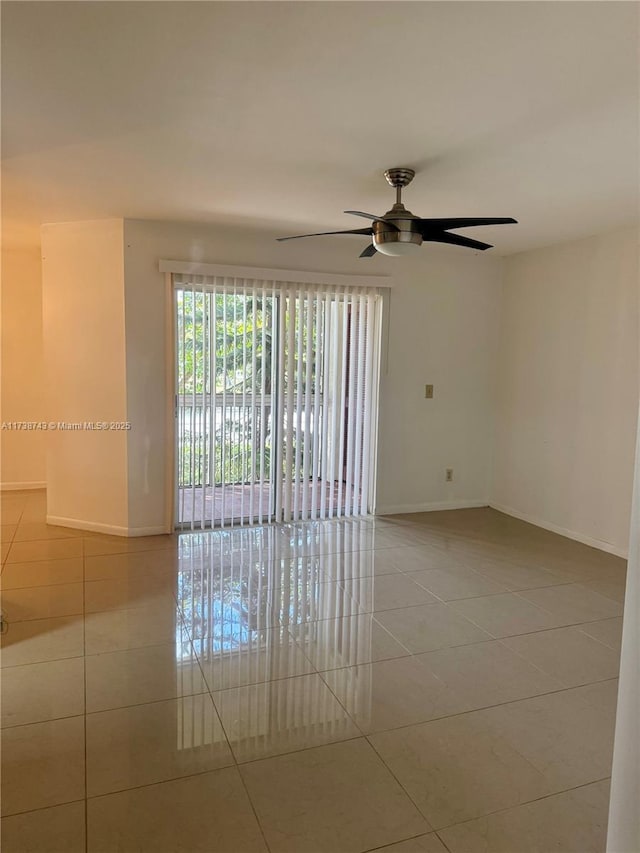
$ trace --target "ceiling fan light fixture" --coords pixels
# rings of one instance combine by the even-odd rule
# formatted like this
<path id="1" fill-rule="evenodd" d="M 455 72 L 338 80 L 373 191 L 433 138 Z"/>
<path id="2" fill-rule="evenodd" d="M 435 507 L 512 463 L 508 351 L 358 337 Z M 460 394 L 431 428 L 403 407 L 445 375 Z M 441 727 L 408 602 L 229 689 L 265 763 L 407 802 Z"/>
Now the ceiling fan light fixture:
<path id="1" fill-rule="evenodd" d="M 414 254 L 420 249 L 423 239 L 421 234 L 414 225 L 415 221 L 410 213 L 407 217 L 395 219 L 395 229 L 390 229 L 386 222 L 373 222 L 373 244 L 378 252 L 390 256 L 398 257 Z"/>
<path id="2" fill-rule="evenodd" d="M 378 243 L 375 244 L 377 251 L 383 254 L 394 257 L 412 255 L 417 254 L 420 249 L 422 243 L 410 242 L 401 242 L 387 242 L 378 244 Z"/>

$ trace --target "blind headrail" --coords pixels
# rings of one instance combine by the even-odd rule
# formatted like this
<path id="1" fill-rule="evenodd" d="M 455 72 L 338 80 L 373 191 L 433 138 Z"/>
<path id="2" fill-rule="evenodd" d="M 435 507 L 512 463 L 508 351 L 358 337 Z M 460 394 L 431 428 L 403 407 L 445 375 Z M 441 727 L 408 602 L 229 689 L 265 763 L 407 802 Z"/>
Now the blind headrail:
<path id="1" fill-rule="evenodd" d="M 384 275 L 350 275 L 331 273 L 279 269 L 245 266 L 225 265 L 161 259 L 159 263 L 159 272 L 186 275 L 213 276 L 284 282 L 351 287 L 389 288 L 394 286 L 392 277 Z"/>

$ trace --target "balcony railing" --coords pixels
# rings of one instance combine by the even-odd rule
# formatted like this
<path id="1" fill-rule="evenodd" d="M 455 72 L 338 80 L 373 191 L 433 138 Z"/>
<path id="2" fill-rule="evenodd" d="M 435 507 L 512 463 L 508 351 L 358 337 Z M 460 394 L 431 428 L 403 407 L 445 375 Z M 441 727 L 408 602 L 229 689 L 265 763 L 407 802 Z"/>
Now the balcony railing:
<path id="1" fill-rule="evenodd" d="M 176 395 L 176 408 L 178 447 L 178 469 L 179 487 L 193 487 L 252 484 L 270 478 L 272 441 L 271 428 L 272 395 L 236 394 L 230 393 L 213 395 L 201 394 Z"/>

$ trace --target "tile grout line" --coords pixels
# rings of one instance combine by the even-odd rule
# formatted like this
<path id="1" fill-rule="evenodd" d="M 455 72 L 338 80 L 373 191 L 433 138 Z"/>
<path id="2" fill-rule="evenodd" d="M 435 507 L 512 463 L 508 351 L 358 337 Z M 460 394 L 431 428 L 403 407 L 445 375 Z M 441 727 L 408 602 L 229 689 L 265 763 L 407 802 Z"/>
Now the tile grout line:
<path id="1" fill-rule="evenodd" d="M 84 714 L 68 714 L 58 717 L 51 717 L 26 723 L 16 723 L 15 725 L 3 726 L 1 730 L 5 731 L 60 720 L 68 720 L 82 716 L 86 717 L 144 707 L 151 705 L 159 705 L 165 702 L 174 702 L 198 696 L 210 695 L 213 700 L 213 693 L 223 693 L 233 690 L 239 690 L 279 682 L 289 681 L 295 678 L 305 678 L 317 674 L 353 723 L 361 734 L 354 737 L 367 737 L 399 731 L 416 726 L 421 726 L 438 721 L 489 710 L 530 700 L 545 696 L 551 696 L 573 690 L 577 690 L 597 684 L 602 684 L 619 680 L 617 675 L 609 676 L 578 684 L 563 685 L 553 690 L 547 690 L 542 693 L 535 693 L 492 705 L 481 705 L 476 708 L 471 708 L 438 717 L 433 717 L 415 722 L 369 732 L 362 731 L 357 725 L 338 697 L 323 676 L 327 672 L 339 672 L 343 669 L 349 669 L 354 667 L 347 666 L 334 669 L 302 673 L 298 675 L 290 675 L 280 678 L 239 685 L 235 687 L 226 687 L 215 690 L 209 687 L 205 678 L 206 689 L 188 693 L 124 705 L 117 705 L 107 708 L 100 708 L 93 711 L 85 710 Z M 373 664 L 418 657 L 429 652 L 421 652 L 420 654 L 391 658 L 359 664 L 354 666 L 369 666 Z M 277 753 L 282 755 L 301 751 L 305 749 L 314 749 L 322 744 L 310 747 L 304 747 L 299 750 L 290 750 L 285 753 Z M 528 663 L 544 675 L 550 676 L 546 672 L 523 658 Z M 252 761 L 261 761 L 261 758 L 245 761 L 239 761 L 238 764 L 246 764 Z M 483 641 L 474 645 L 480 645 L 486 642 L 500 642 L 499 640 Z M 74 658 L 63 658 L 60 660 L 77 660 L 81 655 Z M 34 664 L 21 664 L 18 666 L 31 666 Z M 54 663 L 57 661 L 46 661 L 43 663 Z M 339 741 L 330 741 L 330 743 L 343 743 Z M 463 648 L 460 646 L 454 646 L 450 648 Z M 7 667 L 7 669 L 14 669 L 18 667 Z M 346 738 L 343 740 L 352 740 L 355 738 Z M 217 706 L 214 700 L 214 705 L 217 712 Z"/>
<path id="2" fill-rule="evenodd" d="M 567 689 L 571 689 L 582 686 L 587 686 L 583 684 L 573 685 L 568 685 L 561 680 L 560 678 L 545 670 L 541 666 L 530 660 L 521 652 L 516 649 L 513 649 L 503 640 L 515 638 L 503 638 L 497 641 L 506 649 L 518 657 L 527 664 L 549 678 L 556 681 Z M 596 683 L 603 681 L 609 680 L 609 677 L 604 679 L 600 679 L 593 682 L 587 682 L 587 684 Z M 550 630 L 565 630 L 564 626 L 563 628 L 553 629 L 547 629 Z M 570 629 L 574 626 L 565 626 Z M 544 631 L 535 633 L 545 633 Z"/>
<path id="3" fill-rule="evenodd" d="M 369 848 L 362 853 L 384 853 L 384 851 L 399 844 L 404 844 L 410 841 L 416 840 L 428 835 L 437 835 L 436 830 L 431 829 L 426 833 L 422 833 L 393 842 L 372 848 Z M 451 853 L 450 849 L 442 842 L 441 842 L 447 853 Z"/>
<path id="4" fill-rule="evenodd" d="M 436 829 L 434 832 L 436 836 L 440 842 L 447 852 L 448 853 L 452 853 L 451 849 L 441 836 L 439 832 Z"/>
<path id="5" fill-rule="evenodd" d="M 36 808 L 30 808 L 25 810 L 21 810 L 9 813 L 3 813 L 2 820 L 24 815 L 32 814 L 77 803 L 86 803 L 86 798 L 77 798 L 79 799 L 66 800 L 62 802 L 57 802 L 52 805 L 40 806 Z"/>
<path id="6" fill-rule="evenodd" d="M 357 727 L 360 734 L 353 737 L 366 737 L 398 731 L 415 726 L 426 725 L 430 723 L 477 712 L 501 707 L 538 698 L 557 694 L 568 691 L 577 690 L 599 684 L 617 681 L 618 675 L 570 686 L 563 686 L 557 689 L 540 693 L 536 693 L 492 705 L 484 705 L 445 715 L 426 719 L 386 729 L 382 729 L 366 733 L 359 728 L 324 678 L 322 672 L 313 672 L 294 676 L 289 676 L 273 681 L 285 681 L 294 678 L 302 678 L 314 675 L 319 675 L 325 685 L 330 690 L 349 718 Z M 220 693 L 229 690 L 237 690 L 272 683 L 271 681 L 266 681 L 217 690 L 206 689 L 196 693 L 191 693 L 136 703 L 111 707 L 92 711 L 88 711 L 84 714 L 72 714 L 3 727 L 2 732 L 10 730 L 54 721 L 77 718 L 83 716 L 94 716 L 170 702 L 176 702 L 181 700 L 206 695 L 210 695 L 213 699 L 213 693 Z M 277 754 L 288 754 L 324 745 L 320 744 L 310 747 L 304 747 L 299 750 L 290 750 L 285 753 Z M 337 743 L 355 738 L 352 737 L 329 743 Z M 261 758 L 247 761 L 239 761 L 238 764 L 245 764 Z M 403 660 L 406 658 L 395 658 L 387 660 Z M 217 712 L 217 705 L 214 704 Z M 365 666 L 370 664 L 361 664 Z M 327 672 L 340 670 L 331 670 Z"/>
<path id="7" fill-rule="evenodd" d="M 618 680 L 618 676 L 615 676 L 584 684 L 571 687 L 562 687 L 555 690 L 547 691 L 504 702 L 491 705 L 474 708 L 413 723 L 403 724 L 403 725 L 364 734 L 367 738 L 398 731 L 417 726 L 427 725 L 431 723 L 443 720 L 489 710 L 528 701 L 546 696 L 556 695 L 561 693 L 580 689 L 596 684 L 603 684 L 609 682 L 613 682 Z"/>
<path id="8" fill-rule="evenodd" d="M 610 780 L 611 776 L 608 775 L 567 788 L 547 793 L 541 796 L 483 814 L 457 823 L 449 824 L 434 831 L 438 833 L 482 819 L 503 813 L 562 795 Z"/>
<path id="9" fill-rule="evenodd" d="M 365 735 L 365 740 L 383 765 L 399 786 L 418 813 L 424 820 L 430 832 L 434 832 L 435 830 L 430 821 L 416 802 L 413 797 L 402 783 L 388 763 L 387 763 L 371 741 L 369 735 Z"/>
<path id="10" fill-rule="evenodd" d="M 293 755 L 318 749 L 322 749 L 329 746 L 337 746 L 359 740 L 363 740 L 366 736 L 361 732 L 338 740 L 334 740 L 303 747 L 299 749 L 288 749 L 285 751 L 266 754 L 266 755 L 236 762 L 238 768 L 245 767 L 252 764 Z"/>
<path id="11" fill-rule="evenodd" d="M 432 826 L 428 818 L 418 806 L 411 795 L 397 777 L 391 768 L 380 754 L 373 743 L 372 744 L 369 738 L 381 733 L 377 732 L 370 735 L 365 735 L 365 738 L 402 789 L 431 828 L 431 832 L 435 833 L 443 844 L 445 843 L 439 834 L 445 830 L 481 819 L 489 817 L 493 815 L 512 810 L 526 805 L 586 787 L 590 785 L 597 784 L 610 778 L 610 776 L 602 777 L 598 779 L 588 781 L 568 788 L 550 792 L 539 797 L 528 800 L 500 809 L 470 818 L 468 820 L 459 822 L 436 828 Z M 372 849 L 384 849 L 384 847 Z"/>
<path id="12" fill-rule="evenodd" d="M 233 762 L 228 764 L 224 764 L 217 767 L 176 776 L 171 776 L 122 788 L 118 788 L 89 795 L 86 799 L 87 802 L 139 790 L 146 789 L 166 784 L 209 775 L 232 769 L 238 769 L 238 765 Z"/>
<path id="13" fill-rule="evenodd" d="M 593 622 L 599 622 L 611 618 L 620 618 L 620 616 L 608 617 L 601 617 L 584 621 L 563 623 L 557 625 L 544 627 L 537 630 L 527 631 L 516 634 L 497 635 L 491 634 L 487 628 L 474 621 L 471 617 L 459 612 L 453 606 L 452 611 L 460 617 L 467 620 L 476 627 L 485 632 L 492 638 L 496 640 L 502 640 L 514 637 L 524 636 L 562 628 L 566 628 L 589 624 Z M 546 610 L 538 605 L 523 598 L 528 603 L 542 612 L 554 616 L 551 612 Z M 473 599 L 465 599 L 468 600 L 477 600 L 480 598 L 488 598 L 492 596 L 480 596 Z M 518 593 L 507 593 L 516 595 Z"/>
<path id="14" fill-rule="evenodd" d="M 514 594 L 531 604 L 553 615 L 553 611 L 551 611 L 539 604 L 527 598 L 526 593 L 536 592 L 541 589 L 556 589 L 557 587 L 572 586 L 585 586 L 579 581 L 571 581 L 571 582 L 543 587 L 519 590 L 514 592 Z M 608 602 L 619 605 L 618 606 L 621 611 L 622 606 L 614 600 L 601 595 L 586 587 L 585 587 L 592 595 L 603 600 L 604 602 Z M 605 618 L 616 618 L 614 617 L 602 617 Z"/>
<path id="15" fill-rule="evenodd" d="M 513 594 L 535 590 L 535 589 L 552 588 L 559 586 L 570 585 L 579 582 L 572 580 L 560 580 L 559 583 L 553 584 L 545 583 L 540 586 L 527 587 L 519 589 L 510 589 L 506 587 L 498 592 L 486 593 L 481 593 L 478 595 L 466 596 L 450 599 L 440 599 L 446 602 L 472 599 L 512 593 Z M 490 576 L 481 572 L 480 570 L 468 565 L 459 566 L 442 567 L 438 568 L 432 567 L 408 571 L 401 569 L 397 569 L 400 573 L 411 577 L 411 575 L 429 571 L 435 571 L 448 572 L 452 569 L 457 569 L 461 568 L 476 574 L 484 580 L 500 585 L 500 583 Z M 426 586 L 422 587 L 436 597 L 441 598 L 437 593 L 432 591 Z M 418 580 L 411 578 L 416 583 L 420 586 L 422 586 Z"/>
<path id="16" fill-rule="evenodd" d="M 79 799 L 67 800 L 50 805 L 3 814 L 3 818 L 13 817 L 17 815 L 29 814 L 75 803 L 85 803 L 85 812 L 88 801 L 114 796 L 116 795 L 153 787 L 173 782 L 178 782 L 192 778 L 196 778 L 212 774 L 231 769 L 239 769 L 239 765 L 234 763 L 230 763 L 206 770 L 199 771 L 178 776 L 174 776 L 123 788 L 121 788 L 91 795 Z"/>
<path id="17" fill-rule="evenodd" d="M 620 655 L 620 649 L 607 643 L 599 638 L 587 633 L 581 626 L 593 624 L 593 622 L 587 622 L 574 626 L 574 627 L 586 636 Z M 613 619 L 622 619 L 622 615 L 618 617 L 610 617 Z M 609 621 L 606 619 L 601 620 L 593 620 L 596 621 Z"/>
<path id="18" fill-rule="evenodd" d="M 2 573 L 7 563 L 13 544 L 18 527 L 21 522 L 25 510 L 26 504 L 26 498 L 25 503 L 22 508 L 19 515 L 18 520 L 15 525 L 15 529 L 12 534 L 7 551 L 7 553 L 4 559 L 0 568 L 0 576 Z"/>
<path id="19" fill-rule="evenodd" d="M 254 803 L 239 765 L 236 763 L 236 772 L 237 772 L 246 795 L 251 809 L 256 821 L 259 830 L 265 844 L 266 849 L 271 853 L 271 848 L 268 842 L 264 828 L 258 814 Z"/>

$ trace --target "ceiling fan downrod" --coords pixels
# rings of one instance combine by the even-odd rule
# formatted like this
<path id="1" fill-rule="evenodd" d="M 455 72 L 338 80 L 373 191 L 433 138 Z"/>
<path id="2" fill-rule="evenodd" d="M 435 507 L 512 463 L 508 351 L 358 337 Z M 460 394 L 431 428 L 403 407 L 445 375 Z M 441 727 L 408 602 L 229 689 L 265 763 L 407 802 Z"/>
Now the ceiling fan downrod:
<path id="1" fill-rule="evenodd" d="M 398 167 L 385 170 L 384 175 L 389 184 L 396 189 L 396 205 L 402 206 L 401 194 L 403 188 L 411 182 L 415 176 L 415 171 L 409 168 Z"/>

